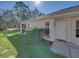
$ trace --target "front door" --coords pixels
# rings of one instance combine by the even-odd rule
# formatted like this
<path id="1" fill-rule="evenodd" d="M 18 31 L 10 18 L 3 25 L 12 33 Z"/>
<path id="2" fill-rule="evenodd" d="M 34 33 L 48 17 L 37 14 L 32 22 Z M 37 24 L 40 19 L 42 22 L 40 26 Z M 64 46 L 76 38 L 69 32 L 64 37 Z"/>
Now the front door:
<path id="1" fill-rule="evenodd" d="M 55 21 L 55 31 L 56 39 L 59 39 L 66 40 L 66 21 L 64 20 L 57 20 L 59 21 Z"/>

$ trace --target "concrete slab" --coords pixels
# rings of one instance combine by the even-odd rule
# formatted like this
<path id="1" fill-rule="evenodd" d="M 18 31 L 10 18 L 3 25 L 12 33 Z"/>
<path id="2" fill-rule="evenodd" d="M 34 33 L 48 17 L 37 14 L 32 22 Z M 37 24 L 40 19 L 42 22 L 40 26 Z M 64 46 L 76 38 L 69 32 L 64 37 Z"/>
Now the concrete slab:
<path id="1" fill-rule="evenodd" d="M 71 42 L 69 42 L 61 40 L 55 40 L 52 45 L 51 50 L 56 53 L 57 53 L 66 57 L 73 58 L 71 57 L 75 58 L 79 58 L 79 46 Z"/>
<path id="2" fill-rule="evenodd" d="M 79 58 L 79 49 L 72 47 L 70 47 L 71 55 L 72 58 Z"/>
<path id="3" fill-rule="evenodd" d="M 55 52 L 56 53 L 60 54 L 66 57 L 70 57 L 70 55 L 68 49 L 68 47 L 64 44 L 66 43 L 56 40 L 55 40 L 52 45 L 51 50 Z"/>

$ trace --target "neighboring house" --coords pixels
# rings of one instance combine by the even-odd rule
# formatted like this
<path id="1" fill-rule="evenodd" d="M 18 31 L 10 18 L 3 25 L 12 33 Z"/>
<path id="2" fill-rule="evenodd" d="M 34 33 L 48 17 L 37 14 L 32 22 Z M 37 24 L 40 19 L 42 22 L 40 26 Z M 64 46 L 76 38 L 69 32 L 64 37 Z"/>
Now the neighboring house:
<path id="1" fill-rule="evenodd" d="M 50 41 L 54 41 L 55 39 L 59 39 L 69 41 L 79 45 L 79 4 L 78 6 L 74 6 L 69 8 L 63 9 L 53 13 L 46 15 L 40 16 L 32 19 L 28 19 L 30 20 L 20 22 L 20 27 L 22 32 L 22 28 L 24 31 L 24 29 L 33 28 L 45 29 L 44 32 L 44 36 L 45 35 L 47 36 L 45 38 Z M 46 30 L 47 32 L 45 34 L 45 32 Z"/>

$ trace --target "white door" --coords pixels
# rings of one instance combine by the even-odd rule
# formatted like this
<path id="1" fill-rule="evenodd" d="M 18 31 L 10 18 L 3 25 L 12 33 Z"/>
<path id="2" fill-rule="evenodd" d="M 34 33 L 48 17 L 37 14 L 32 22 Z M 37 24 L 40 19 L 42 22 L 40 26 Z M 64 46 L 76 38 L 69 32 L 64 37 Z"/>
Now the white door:
<path id="1" fill-rule="evenodd" d="M 56 21 L 55 24 L 55 31 L 56 39 L 59 39 L 66 40 L 66 21 L 62 20 L 58 20 L 60 21 Z"/>

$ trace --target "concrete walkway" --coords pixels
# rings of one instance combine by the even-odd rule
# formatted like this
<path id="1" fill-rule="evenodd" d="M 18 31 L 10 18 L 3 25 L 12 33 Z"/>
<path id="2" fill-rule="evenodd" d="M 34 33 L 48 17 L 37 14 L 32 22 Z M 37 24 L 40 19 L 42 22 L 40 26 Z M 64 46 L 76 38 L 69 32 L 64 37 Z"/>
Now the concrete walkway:
<path id="1" fill-rule="evenodd" d="M 55 40 L 52 45 L 51 50 L 66 57 L 73 58 L 79 58 L 79 46 L 71 42 L 69 42 L 62 40 Z"/>

